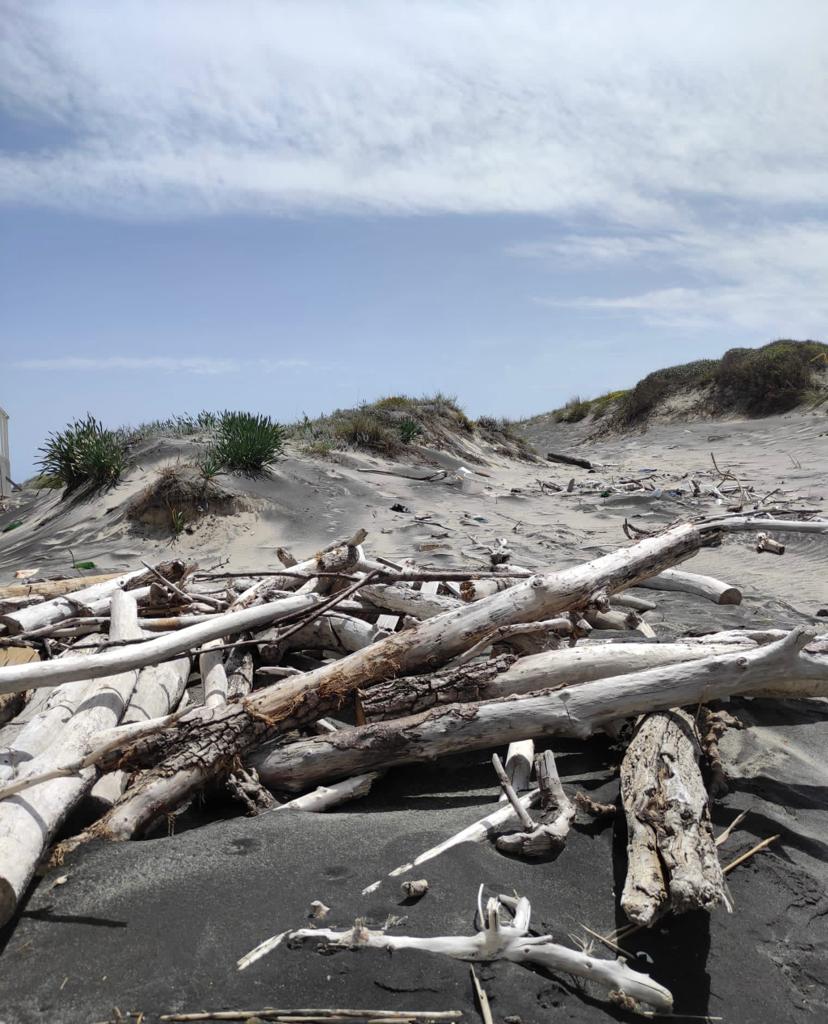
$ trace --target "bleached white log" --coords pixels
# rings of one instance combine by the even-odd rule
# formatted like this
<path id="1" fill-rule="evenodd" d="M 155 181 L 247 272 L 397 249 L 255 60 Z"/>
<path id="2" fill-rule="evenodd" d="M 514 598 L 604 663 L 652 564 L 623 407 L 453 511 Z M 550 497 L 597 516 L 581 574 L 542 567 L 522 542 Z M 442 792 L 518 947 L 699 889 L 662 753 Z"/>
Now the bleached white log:
<path id="1" fill-rule="evenodd" d="M 721 528 L 727 531 L 740 531 L 769 530 L 775 532 L 786 532 L 816 534 L 828 534 L 828 522 L 825 518 L 804 521 L 800 520 L 785 520 L 769 518 L 735 517 L 725 517 L 718 521 Z"/>
<path id="2" fill-rule="evenodd" d="M 361 772 L 443 756 L 450 753 L 495 747 L 516 739 L 554 735 L 586 737 L 621 718 L 741 694 L 798 697 L 828 695 L 828 657 L 802 651 L 815 634 L 810 630 L 799 626 L 779 642 L 756 648 L 594 681 L 590 685 L 566 686 L 557 690 L 472 704 L 450 705 L 404 719 L 358 727 L 330 736 L 318 736 L 277 747 L 265 746 L 250 757 L 266 785 L 279 789 L 296 789 Z"/>
<path id="3" fill-rule="evenodd" d="M 222 642 L 217 639 L 206 643 L 199 657 L 199 667 L 204 693 L 204 703 L 206 707 L 217 707 L 227 703 L 228 681 L 224 666 L 222 649 L 215 649 Z"/>
<path id="4" fill-rule="evenodd" d="M 358 554 L 356 547 L 344 545 L 330 551 L 320 553 L 290 568 L 291 575 L 268 577 L 259 580 L 237 598 L 231 606 L 231 611 L 236 611 L 271 602 L 273 592 L 299 590 L 306 581 L 302 577 L 307 574 L 311 576 L 320 572 L 346 572 L 357 564 Z"/>
<path id="5" fill-rule="evenodd" d="M 507 776 L 515 792 L 519 794 L 529 789 L 534 757 L 534 739 L 525 739 L 510 743 L 508 747 L 505 768 Z M 506 800 L 505 792 L 501 794 L 498 801 L 502 802 Z"/>
<path id="6" fill-rule="evenodd" d="M 742 598 L 741 591 L 736 587 L 709 576 L 692 573 L 681 570 L 668 569 L 638 585 L 654 590 L 681 592 L 701 597 L 719 605 L 740 605 Z"/>
<path id="7" fill-rule="evenodd" d="M 123 724 L 145 722 L 166 716 L 177 709 L 185 691 L 190 669 L 190 660 L 188 656 L 176 660 L 146 667 L 140 670 L 134 690 L 122 720 Z"/>
<path id="8" fill-rule="evenodd" d="M 79 777 L 55 779 L 32 788 L 23 795 L 0 801 L 0 926 L 9 920 L 27 887 L 44 852 L 68 814 L 94 782 L 95 770 L 90 768 Z M 135 669 L 107 678 L 101 685 L 96 695 L 76 710 L 47 751 L 31 761 L 22 773 L 36 773 L 75 760 L 87 751 L 92 736 L 101 730 L 116 725 L 123 714 L 137 678 Z M 114 639 L 131 639 L 139 634 L 136 601 L 127 593 L 118 589 L 112 596 L 112 631 Z"/>
<path id="9" fill-rule="evenodd" d="M 291 810 L 311 812 L 321 812 L 345 802 L 367 795 L 370 791 L 374 782 L 381 776 L 381 772 L 370 772 L 365 774 L 352 777 L 328 786 L 321 786 L 310 792 L 278 806 L 274 810 Z"/>
<path id="10" fill-rule="evenodd" d="M 142 643 L 107 650 L 95 655 L 76 655 L 47 662 L 31 663 L 27 665 L 0 667 L 0 693 L 16 692 L 88 678 L 96 678 L 153 664 L 172 658 L 219 637 L 260 627 L 297 612 L 312 608 L 319 601 L 314 595 L 294 596 L 239 611 L 216 614 L 207 621 Z"/>
<path id="11" fill-rule="evenodd" d="M 0 617 L 0 623 L 5 625 L 9 634 L 14 635 L 33 630 L 76 616 L 78 606 L 94 608 L 108 608 L 109 604 L 108 599 L 114 592 L 121 589 L 130 583 L 148 575 L 144 568 L 74 591 L 70 597 L 60 596 Z"/>
<path id="12" fill-rule="evenodd" d="M 185 692 L 190 670 L 190 659 L 186 657 L 175 661 L 147 667 L 140 670 L 130 701 L 121 720 L 121 729 L 131 724 L 141 724 L 164 719 L 178 707 Z M 129 779 L 128 773 L 116 769 L 104 775 L 95 782 L 88 796 L 98 814 L 110 809 L 125 790 Z M 65 684 L 71 689 L 72 684 Z"/>
<path id="13" fill-rule="evenodd" d="M 499 919 L 500 902 L 494 898 L 488 901 L 482 923 L 482 930 L 472 936 L 445 936 L 424 938 L 401 935 L 390 935 L 383 931 L 372 931 L 360 922 L 346 932 L 322 928 L 299 929 L 288 934 L 289 940 L 315 940 L 338 945 L 348 949 L 369 948 L 390 951 L 401 949 L 420 950 L 470 962 L 487 962 L 503 960 L 586 978 L 655 1010 L 670 1013 L 674 1001 L 670 991 L 645 974 L 634 971 L 622 960 L 603 960 L 581 950 L 574 950 L 555 943 L 551 935 L 529 935 L 531 908 L 528 900 L 522 897 L 518 902 L 512 924 L 503 924 Z"/>
<path id="14" fill-rule="evenodd" d="M 10 779 L 31 760 L 47 749 L 61 729 L 79 707 L 98 689 L 100 684 L 94 680 L 89 679 L 36 692 L 22 713 L 0 730 L 0 782 Z M 105 640 L 103 636 L 99 634 L 89 639 Z M 62 653 L 60 660 L 69 657 L 69 653 Z"/>
<path id="15" fill-rule="evenodd" d="M 386 584 L 364 586 L 359 592 L 360 597 L 375 607 L 400 615 L 409 615 L 419 620 L 427 619 L 458 607 L 460 603 L 456 598 L 426 593 L 403 587 Z"/>
<path id="16" fill-rule="evenodd" d="M 639 612 L 656 610 L 657 606 L 656 603 L 640 597 L 626 593 L 614 595 L 610 602 L 611 607 L 622 607 L 630 608 Z"/>

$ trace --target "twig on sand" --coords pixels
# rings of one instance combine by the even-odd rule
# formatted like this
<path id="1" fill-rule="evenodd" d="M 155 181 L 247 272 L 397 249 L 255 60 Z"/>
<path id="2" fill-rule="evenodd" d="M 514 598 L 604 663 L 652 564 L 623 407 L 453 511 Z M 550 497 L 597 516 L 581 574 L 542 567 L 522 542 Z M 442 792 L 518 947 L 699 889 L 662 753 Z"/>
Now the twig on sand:
<path id="1" fill-rule="evenodd" d="M 488 997 L 477 976 L 473 965 L 470 965 L 470 973 L 481 1014 L 484 1024 L 494 1024 Z"/>
<path id="2" fill-rule="evenodd" d="M 462 1017 L 462 1011 L 457 1010 L 441 1011 L 430 1011 L 416 1010 L 412 1011 L 390 1010 L 323 1008 L 280 1009 L 267 1007 L 262 1009 L 202 1011 L 185 1013 L 172 1013 L 159 1016 L 160 1021 L 169 1022 L 192 1022 L 218 1020 L 229 1021 L 241 1020 L 245 1021 L 253 1017 L 271 1021 L 330 1021 L 334 1020 L 387 1021 L 439 1021 L 456 1020 Z"/>
<path id="3" fill-rule="evenodd" d="M 746 809 L 739 814 L 725 829 L 715 840 L 715 845 L 718 847 L 724 844 L 731 834 L 741 823 L 749 813 L 750 809 Z"/>
<path id="4" fill-rule="evenodd" d="M 776 834 L 757 844 L 752 848 L 732 861 L 722 869 L 724 874 L 727 874 L 736 867 L 752 857 L 759 852 L 781 837 L 781 834 Z"/>

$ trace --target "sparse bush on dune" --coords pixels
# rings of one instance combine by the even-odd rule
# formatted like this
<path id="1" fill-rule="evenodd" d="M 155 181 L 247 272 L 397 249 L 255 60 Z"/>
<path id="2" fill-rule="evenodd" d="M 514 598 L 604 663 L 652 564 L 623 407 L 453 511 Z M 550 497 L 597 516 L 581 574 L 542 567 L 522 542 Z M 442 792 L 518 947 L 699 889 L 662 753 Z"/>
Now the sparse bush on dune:
<path id="1" fill-rule="evenodd" d="M 557 410 L 554 414 L 554 418 L 556 422 L 574 423 L 579 422 L 589 415 L 591 402 L 588 400 L 584 400 L 579 396 L 573 396 L 562 409 Z"/>
<path id="2" fill-rule="evenodd" d="M 716 388 L 722 402 L 732 402 L 742 412 L 758 416 L 787 411 L 804 401 L 819 367 L 820 358 L 828 352 L 828 346 L 812 341 L 799 342 L 790 340 L 779 340 L 757 349 L 732 349 L 723 356 L 718 366 L 715 379 Z"/>
<path id="3" fill-rule="evenodd" d="M 219 466 L 232 472 L 248 475 L 260 474 L 283 452 L 284 440 L 284 429 L 267 415 L 225 410 L 219 417 L 213 440 L 205 455 L 209 465 L 214 468 Z"/>
<path id="4" fill-rule="evenodd" d="M 333 426 L 333 436 L 344 445 L 387 454 L 394 454 L 399 448 L 402 442 L 398 435 L 392 428 L 391 423 L 375 409 L 367 406 L 358 409 L 340 413 Z"/>
<path id="5" fill-rule="evenodd" d="M 39 450 L 41 456 L 38 461 L 42 474 L 60 482 L 69 493 L 83 487 L 96 487 L 112 485 L 120 478 L 127 464 L 127 443 L 120 432 L 106 429 L 89 413 L 85 419 L 74 421 L 61 431 L 52 432 Z"/>
<path id="6" fill-rule="evenodd" d="M 704 387 L 712 383 L 718 362 L 708 359 L 695 361 L 659 370 L 648 375 L 640 381 L 627 393 L 619 404 L 614 420 L 623 425 L 631 425 L 644 419 L 650 414 L 657 404 L 669 397 L 683 391 Z"/>
<path id="7" fill-rule="evenodd" d="M 737 412 L 751 416 L 760 416 L 787 411 L 806 402 L 828 353 L 828 345 L 814 341 L 778 340 L 756 349 L 738 348 L 729 350 L 718 360 L 701 360 L 657 371 L 642 379 L 620 402 L 614 418 L 616 425 L 628 426 L 645 421 L 660 403 L 673 396 L 688 392 L 699 391 L 698 408 L 711 414 Z"/>

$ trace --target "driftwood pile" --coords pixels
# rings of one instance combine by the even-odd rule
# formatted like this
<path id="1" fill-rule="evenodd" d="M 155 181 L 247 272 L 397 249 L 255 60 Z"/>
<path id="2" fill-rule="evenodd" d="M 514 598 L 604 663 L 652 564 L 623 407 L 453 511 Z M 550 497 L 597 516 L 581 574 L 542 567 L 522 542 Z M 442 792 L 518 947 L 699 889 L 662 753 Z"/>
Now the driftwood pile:
<path id="1" fill-rule="evenodd" d="M 367 793 L 375 779 L 396 766 L 471 750 L 508 751 L 503 765 L 496 753 L 493 766 L 506 798 L 489 816 L 389 874 L 398 879 L 461 841 L 483 840 L 499 830 L 498 848 L 512 856 L 539 857 L 561 852 L 576 814 L 602 815 L 616 810 L 563 790 L 551 749 L 535 755 L 533 741 L 610 731 L 630 739 L 620 772 L 621 798 L 628 828 L 628 868 L 620 903 L 633 926 L 648 926 L 667 913 L 729 905 L 727 888 L 714 841 L 701 765 L 706 756 L 719 786 L 722 778 L 716 743 L 725 719 L 706 705 L 732 695 L 828 697 L 828 642 L 811 629 L 724 632 L 672 642 L 605 642 L 590 636 L 598 629 L 630 629 L 654 638 L 642 615 L 656 605 L 628 589 L 683 590 L 721 604 L 741 601 L 737 587 L 673 568 L 735 531 L 828 533 L 828 521 L 752 515 L 683 522 L 563 572 L 534 573 L 513 564 L 505 540 L 491 550 L 491 571 L 431 569 L 370 558 L 364 532 L 299 562 L 280 549 L 282 568 L 254 575 L 204 572 L 174 560 L 74 589 L 78 581 L 0 591 L 0 647 L 36 651 L 40 660 L 0 667 L 0 924 L 11 920 L 37 869 L 93 838 L 129 840 L 172 818 L 206 787 L 225 786 L 249 814 L 294 809 L 319 811 Z M 621 1006 L 670 1010 L 671 993 L 620 959 L 602 959 L 529 932 L 529 903 L 501 897 L 478 909 L 477 934 L 419 939 L 369 931 L 302 930 L 292 938 L 388 948 L 422 948 L 470 961 L 502 958 L 584 976 L 603 983 Z M 70 813 L 83 800 L 99 815 L 86 831 L 55 844 Z M 239 962 L 244 968 L 282 941 L 275 935 Z M 423 895 L 428 883 L 414 874 L 406 894 Z"/>

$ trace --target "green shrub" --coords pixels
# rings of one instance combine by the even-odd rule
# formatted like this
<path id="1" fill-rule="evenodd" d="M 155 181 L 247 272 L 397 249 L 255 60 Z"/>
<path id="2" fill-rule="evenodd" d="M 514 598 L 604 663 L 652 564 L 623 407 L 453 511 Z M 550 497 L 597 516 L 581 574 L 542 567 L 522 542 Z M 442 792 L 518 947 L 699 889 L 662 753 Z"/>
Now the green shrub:
<path id="1" fill-rule="evenodd" d="M 127 442 L 121 432 L 106 429 L 89 413 L 85 419 L 73 421 L 64 430 L 50 434 L 44 446 L 38 450 L 42 454 L 38 462 L 43 474 L 59 481 L 70 492 L 82 486 L 95 487 L 114 484 L 121 476 L 126 466 Z"/>
<path id="2" fill-rule="evenodd" d="M 828 347 L 818 342 L 805 341 L 779 340 L 756 349 L 731 349 L 722 357 L 715 374 L 717 404 L 726 405 L 751 415 L 758 416 L 788 411 L 803 402 L 812 385 L 821 357 L 828 351 Z"/>
<path id="3" fill-rule="evenodd" d="M 224 411 L 219 417 L 214 439 L 201 463 L 214 470 L 218 465 L 232 472 L 248 475 L 255 475 L 260 473 L 283 452 L 284 436 L 283 428 L 266 415 L 234 411 Z"/>
<path id="4" fill-rule="evenodd" d="M 423 428 L 417 421 L 410 418 L 405 418 L 398 425 L 400 437 L 403 444 L 409 444 L 417 437 L 423 435 Z"/>
<path id="5" fill-rule="evenodd" d="M 687 389 L 700 388 L 711 384 L 714 380 L 718 364 L 717 360 L 704 359 L 663 369 L 650 374 L 637 383 L 633 389 L 626 393 L 620 402 L 616 417 L 623 424 L 632 424 L 646 418 L 658 403 L 669 397 Z"/>
<path id="6" fill-rule="evenodd" d="M 399 450 L 400 442 L 398 437 L 384 419 L 376 410 L 367 406 L 362 408 L 339 414 L 340 418 L 334 421 L 334 435 L 344 443 L 359 448 L 391 454 Z"/>

